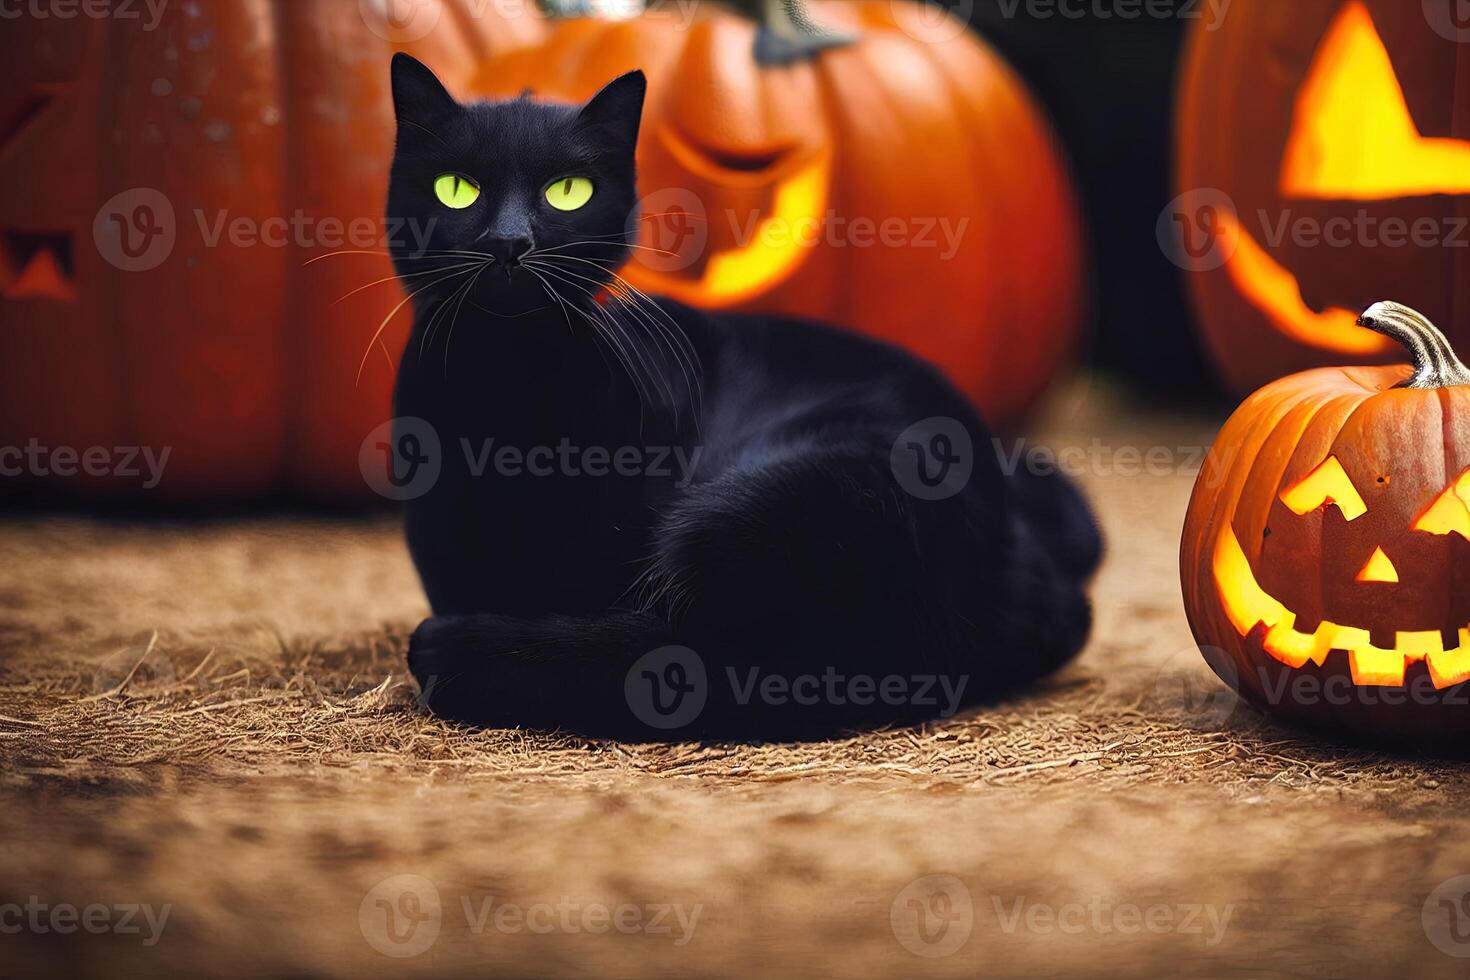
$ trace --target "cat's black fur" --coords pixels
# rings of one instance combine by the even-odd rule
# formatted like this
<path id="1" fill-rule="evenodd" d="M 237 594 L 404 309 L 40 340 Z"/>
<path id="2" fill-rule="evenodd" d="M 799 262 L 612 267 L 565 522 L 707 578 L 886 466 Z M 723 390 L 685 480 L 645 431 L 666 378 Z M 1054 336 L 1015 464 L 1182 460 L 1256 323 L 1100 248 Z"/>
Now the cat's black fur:
<path id="1" fill-rule="evenodd" d="M 935 369 L 902 351 L 834 328 L 772 316 L 723 316 L 625 294 L 590 298 L 629 257 L 636 204 L 634 154 L 645 85 L 641 72 L 618 78 L 583 108 L 522 100 L 461 106 L 418 61 L 399 54 L 392 69 L 400 127 L 389 198 L 389 217 L 436 223 L 426 254 L 394 248 L 396 268 L 417 295 L 415 328 L 400 369 L 395 414 L 428 421 L 438 436 L 443 469 L 428 492 L 406 502 L 407 540 L 435 614 L 410 639 L 409 661 L 430 709 L 456 719 L 626 737 L 827 735 L 848 727 L 924 718 L 946 707 L 937 675 L 968 704 L 1039 677 L 1071 658 L 1085 641 L 1091 620 L 1084 588 L 1102 548 L 1086 504 L 1062 477 L 1005 476 L 986 428 L 971 406 Z M 973 443 L 973 474 L 958 494 L 931 502 L 907 492 L 896 473 L 922 461 L 889 458 L 899 434 L 934 417 L 965 427 Z M 553 460 L 547 477 L 495 465 L 495 450 L 563 446 L 638 454 L 652 471 L 662 446 L 698 460 L 687 485 L 673 453 L 660 472 L 591 475 Z M 649 727 L 633 703 L 666 680 L 692 690 L 691 674 L 670 673 L 667 659 L 629 673 L 645 655 L 671 644 L 693 650 L 704 670 L 704 708 L 677 728 Z M 573 174 L 592 178 L 595 197 L 578 213 L 556 212 L 542 197 L 548 183 Z M 461 173 L 482 185 L 481 199 L 465 211 L 447 210 L 435 198 L 434 180 L 444 173 Z M 761 683 L 841 677 L 805 704 Z M 904 678 L 906 693 L 890 698 L 868 694 L 860 679 Z M 436 273 L 471 264 L 436 286 Z"/>

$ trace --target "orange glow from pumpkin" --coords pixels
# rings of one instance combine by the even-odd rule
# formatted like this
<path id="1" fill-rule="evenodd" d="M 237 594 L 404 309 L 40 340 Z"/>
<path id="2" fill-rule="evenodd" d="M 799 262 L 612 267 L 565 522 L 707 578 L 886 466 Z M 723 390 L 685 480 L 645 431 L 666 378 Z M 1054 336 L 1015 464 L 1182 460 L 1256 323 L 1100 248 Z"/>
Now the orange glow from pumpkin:
<path id="1" fill-rule="evenodd" d="M 1412 529 L 1439 535 L 1457 533 L 1470 541 L 1470 470 L 1467 470 L 1431 504 L 1429 508 L 1412 524 Z"/>
<path id="2" fill-rule="evenodd" d="M 1337 505 L 1346 520 L 1350 522 L 1366 513 L 1367 507 L 1336 457 L 1332 455 L 1319 465 L 1305 478 L 1281 494 L 1281 501 L 1297 515 L 1303 515 L 1330 504 Z"/>
<path id="3" fill-rule="evenodd" d="M 819 160 L 782 183 L 776 190 L 772 213 L 764 219 L 748 245 L 714 255 L 709 261 L 701 288 L 707 299 L 717 303 L 733 303 L 765 290 L 782 281 L 798 267 L 813 242 L 800 240 L 803 234 L 817 234 L 826 204 L 826 192 L 829 176 L 826 160 Z"/>
<path id="4" fill-rule="evenodd" d="M 1266 314 L 1281 333 L 1301 343 L 1322 349 L 1352 355 L 1382 354 L 1393 348 L 1393 342 L 1382 335 L 1357 327 L 1357 313 L 1340 307 L 1331 307 L 1320 313 L 1311 309 L 1302 297 L 1296 277 L 1272 258 L 1239 223 L 1233 214 L 1221 211 L 1218 216 L 1220 232 L 1231 255 L 1226 269 L 1237 291 L 1256 308 Z"/>
<path id="5" fill-rule="evenodd" d="M 1396 631 L 1394 649 L 1373 647 L 1368 629 L 1321 621 L 1313 634 L 1295 631 L 1296 614 L 1260 587 L 1232 528 L 1227 526 L 1218 535 L 1212 560 L 1216 586 L 1227 618 L 1243 638 L 1260 624 L 1267 628 L 1263 648 L 1276 660 L 1296 670 L 1310 661 L 1320 666 L 1332 650 L 1346 650 L 1353 682 L 1360 686 L 1403 686 L 1408 663 L 1425 661 L 1434 687 L 1440 690 L 1470 679 L 1470 626 L 1458 630 L 1459 644 L 1446 651 L 1439 631 Z"/>
<path id="6" fill-rule="evenodd" d="M 1324 39 L 1297 102 L 1294 123 L 1283 162 L 1280 193 L 1289 198 L 1352 200 L 1380 200 L 1437 194 L 1470 193 L 1470 144 L 1460 139 L 1424 138 L 1415 124 L 1389 54 L 1362 0 L 1346 2 Z"/>
<path id="7" fill-rule="evenodd" d="M 1399 583 L 1399 577 L 1396 569 L 1382 548 L 1378 547 L 1356 577 L 1356 581 L 1363 583 Z"/>

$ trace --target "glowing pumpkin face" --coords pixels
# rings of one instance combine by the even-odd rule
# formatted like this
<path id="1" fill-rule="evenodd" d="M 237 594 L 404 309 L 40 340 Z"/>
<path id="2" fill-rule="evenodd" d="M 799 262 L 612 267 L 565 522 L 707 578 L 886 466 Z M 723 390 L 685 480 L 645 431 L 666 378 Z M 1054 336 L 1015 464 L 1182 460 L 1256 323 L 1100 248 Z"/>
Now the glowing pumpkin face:
<path id="1" fill-rule="evenodd" d="M 528 89 L 546 99 L 583 100 L 620 72 L 640 67 L 650 79 L 637 159 L 643 207 L 639 250 L 621 273 L 638 288 L 703 308 L 792 315 L 838 324 L 899 344 L 940 366 L 1002 428 L 1029 409 L 1069 354 L 1080 325 L 1082 262 L 1079 226 L 1069 179 L 1047 124 L 1014 74 L 989 48 L 957 24 L 937 37 L 932 6 L 894 0 L 731 0 L 725 3 L 659 4 L 634 19 L 563 19 L 541 44 L 486 61 L 470 95 L 513 97 Z M 825 40 L 789 36 L 793 10 L 825 29 Z"/>
<path id="2" fill-rule="evenodd" d="M 1454 724 L 1470 731 L 1470 687 L 1448 696 L 1470 678 L 1470 495 L 1470 372 L 1461 366 L 1441 334 L 1408 308 L 1383 303 L 1368 312 L 1380 335 L 1415 343 L 1416 370 L 1400 367 L 1319 369 L 1283 379 L 1251 396 L 1227 424 L 1196 487 L 1185 528 L 1182 558 L 1185 604 L 1198 641 L 1229 653 L 1238 691 L 1261 707 L 1299 719 L 1345 725 L 1377 734 L 1407 734 L 1459 707 Z M 1346 680 L 1342 702 L 1304 704 L 1292 686 L 1300 672 Z M 1365 689 L 1408 693 L 1396 712 L 1383 709 L 1378 698 L 1354 694 Z"/>
<path id="3" fill-rule="evenodd" d="M 1216 31 L 1197 34 L 1192 45 L 1180 118 L 1180 186 L 1187 191 L 1209 188 L 1222 192 L 1234 208 L 1181 217 L 1187 232 L 1216 234 L 1223 266 L 1194 272 L 1192 284 L 1207 341 L 1226 379 L 1244 391 L 1290 371 L 1344 361 L 1383 362 L 1395 353 L 1385 338 L 1354 328 L 1355 313 L 1388 288 L 1412 290 L 1431 318 L 1458 326 L 1456 284 L 1470 274 L 1470 201 L 1470 72 L 1459 70 L 1460 45 L 1436 32 L 1420 4 L 1391 0 L 1304 0 L 1287 4 L 1240 4 Z"/>

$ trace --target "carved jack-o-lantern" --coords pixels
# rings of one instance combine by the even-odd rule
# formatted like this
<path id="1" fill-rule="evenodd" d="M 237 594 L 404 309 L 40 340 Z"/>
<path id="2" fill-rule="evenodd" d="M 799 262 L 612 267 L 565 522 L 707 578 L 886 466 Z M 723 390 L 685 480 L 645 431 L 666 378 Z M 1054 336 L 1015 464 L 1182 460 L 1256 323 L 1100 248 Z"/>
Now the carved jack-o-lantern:
<path id="1" fill-rule="evenodd" d="M 1237 4 L 1216 30 L 1198 30 L 1191 48 L 1179 118 L 1180 185 L 1197 213 L 1178 216 L 1199 239 L 1214 235 L 1224 264 L 1192 273 L 1192 283 L 1207 344 L 1226 379 L 1243 391 L 1292 371 L 1334 363 L 1381 363 L 1395 354 L 1389 341 L 1354 327 L 1355 313 L 1389 288 L 1413 291 L 1429 317 L 1455 327 L 1470 322 L 1470 249 L 1466 221 L 1470 213 L 1470 48 L 1447 37 L 1449 1 L 1440 31 L 1422 4 L 1395 0 L 1294 0 Z"/>
<path id="2" fill-rule="evenodd" d="M 642 245 L 624 274 L 641 289 L 705 308 L 786 313 L 845 325 L 908 347 L 944 368 L 996 423 L 1012 421 L 1037 398 L 1071 350 L 1079 324 L 1082 286 L 1080 233 L 1071 184 L 1047 123 L 1013 72 L 985 45 L 956 24 L 936 36 L 933 11 L 908 1 L 836 0 L 734 0 L 678 8 L 666 4 L 628 20 L 573 19 L 559 23 L 543 43 L 486 63 L 475 93 L 506 98 L 528 88 L 542 96 L 580 101 L 620 72 L 641 67 L 651 83 L 639 146 L 640 190 L 645 199 Z"/>
<path id="3" fill-rule="evenodd" d="M 1470 652 L 1470 401 L 1470 373 L 1456 358 L 1445 338 L 1421 314 L 1396 304 L 1377 304 L 1362 317 L 1361 324 L 1410 348 L 1416 366 L 1323 368 L 1282 379 L 1253 394 L 1225 425 L 1199 478 L 1184 529 L 1181 563 L 1186 610 L 1199 643 L 1228 655 L 1212 666 L 1256 705 L 1298 720 L 1335 724 L 1379 735 L 1403 735 L 1452 727 L 1470 732 Z"/>
<path id="4" fill-rule="evenodd" d="M 395 50 L 410 50 L 453 81 L 469 77 L 486 49 L 531 42 L 544 24 L 528 3 L 524 14 L 509 18 L 465 0 L 290 0 L 130 4 L 108 16 L 6 16 L 0 85 L 0 445 L 142 446 L 171 452 L 159 495 L 195 501 L 293 490 L 331 501 L 367 497 L 357 458 L 363 437 L 391 414 L 392 359 L 376 356 L 358 382 L 358 360 L 379 321 L 403 298 L 381 240 L 410 232 L 383 227 L 381 216 L 394 130 L 387 64 Z M 129 492 L 134 481 L 80 473 L 70 481 L 87 493 Z M 408 327 L 400 318 L 383 349 L 401 351 Z M 305 267 L 307 260 L 344 248 L 367 252 Z M 359 286 L 381 284 L 337 302 Z"/>

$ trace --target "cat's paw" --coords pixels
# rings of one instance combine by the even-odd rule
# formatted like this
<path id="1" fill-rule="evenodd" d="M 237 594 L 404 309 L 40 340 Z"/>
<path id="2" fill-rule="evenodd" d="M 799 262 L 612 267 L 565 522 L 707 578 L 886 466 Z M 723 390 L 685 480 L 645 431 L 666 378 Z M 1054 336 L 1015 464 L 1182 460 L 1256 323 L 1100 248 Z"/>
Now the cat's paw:
<path id="1" fill-rule="evenodd" d="M 444 675 L 452 670 L 458 649 L 452 625 L 446 620 L 438 617 L 432 617 L 423 621 L 409 637 L 407 660 L 410 671 L 424 689 L 428 689 L 431 678 Z"/>

